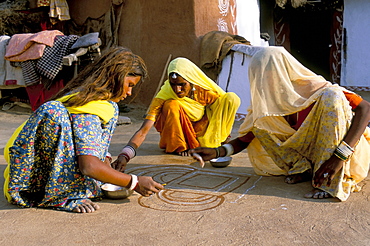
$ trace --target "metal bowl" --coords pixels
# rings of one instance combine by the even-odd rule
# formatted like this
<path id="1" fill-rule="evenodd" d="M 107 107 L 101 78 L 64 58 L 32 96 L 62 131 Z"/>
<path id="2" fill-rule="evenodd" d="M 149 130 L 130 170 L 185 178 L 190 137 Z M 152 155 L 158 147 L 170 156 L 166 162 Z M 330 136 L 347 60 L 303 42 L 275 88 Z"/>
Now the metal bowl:
<path id="1" fill-rule="evenodd" d="M 231 163 L 232 157 L 226 156 L 225 157 L 221 157 L 213 159 L 210 160 L 211 165 L 214 167 L 218 167 L 218 168 L 222 167 L 226 167 L 227 166 Z"/>
<path id="2" fill-rule="evenodd" d="M 103 193 L 106 198 L 113 199 L 124 199 L 132 195 L 133 194 L 133 190 L 130 190 L 124 187 L 119 186 L 112 184 L 106 183 L 101 186 L 101 188 Z"/>

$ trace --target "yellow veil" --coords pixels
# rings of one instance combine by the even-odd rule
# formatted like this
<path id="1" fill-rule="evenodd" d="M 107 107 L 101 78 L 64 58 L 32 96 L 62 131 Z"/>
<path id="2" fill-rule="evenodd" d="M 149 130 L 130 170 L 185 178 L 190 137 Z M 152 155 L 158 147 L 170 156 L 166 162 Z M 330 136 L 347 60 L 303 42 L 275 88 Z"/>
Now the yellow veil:
<path id="1" fill-rule="evenodd" d="M 206 89 L 214 92 L 221 96 L 225 94 L 222 88 L 221 88 L 212 80 L 197 66 L 189 60 L 185 58 L 180 57 L 171 61 L 168 68 L 168 74 L 175 72 L 182 76 L 186 80 L 191 83 Z M 161 89 L 156 96 L 156 98 L 166 100 L 173 99 L 178 101 L 181 105 L 189 117 L 191 121 L 197 121 L 201 119 L 205 112 L 204 106 L 190 98 L 186 97 L 180 98 L 175 94 L 170 85 L 169 80 L 166 80 L 164 84 Z"/>
<path id="2" fill-rule="evenodd" d="M 324 88 L 333 85 L 321 76 L 314 73 L 303 65 L 297 60 L 283 47 L 270 46 L 268 47 L 256 47 L 257 51 L 252 56 L 249 68 L 249 76 L 251 95 L 251 106 L 245 120 L 239 129 L 240 136 L 244 135 L 250 131 L 253 126 L 276 133 L 284 134 L 291 131 L 290 127 L 286 123 L 281 117 L 267 117 L 270 116 L 282 116 L 292 114 L 300 111 L 312 104 Z"/>

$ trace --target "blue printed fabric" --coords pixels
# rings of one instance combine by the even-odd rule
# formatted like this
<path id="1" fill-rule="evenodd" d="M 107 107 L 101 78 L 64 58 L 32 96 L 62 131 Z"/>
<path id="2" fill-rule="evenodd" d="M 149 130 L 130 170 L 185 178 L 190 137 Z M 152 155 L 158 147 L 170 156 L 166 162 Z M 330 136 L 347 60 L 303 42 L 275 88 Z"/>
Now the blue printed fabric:
<path id="1" fill-rule="evenodd" d="M 50 207 L 60 210 L 70 211 L 86 199 L 100 198 L 102 194 L 98 182 L 92 178 L 82 175 L 77 164 L 77 155 L 93 155 L 104 161 L 115 128 L 118 116 L 118 108 L 116 103 L 112 102 L 115 109 L 115 115 L 108 123 L 104 124 L 99 116 L 90 114 L 70 114 L 61 102 L 51 101 L 40 106 L 31 116 L 19 134 L 10 150 L 10 169 L 9 190 L 13 203 L 23 207 Z"/>

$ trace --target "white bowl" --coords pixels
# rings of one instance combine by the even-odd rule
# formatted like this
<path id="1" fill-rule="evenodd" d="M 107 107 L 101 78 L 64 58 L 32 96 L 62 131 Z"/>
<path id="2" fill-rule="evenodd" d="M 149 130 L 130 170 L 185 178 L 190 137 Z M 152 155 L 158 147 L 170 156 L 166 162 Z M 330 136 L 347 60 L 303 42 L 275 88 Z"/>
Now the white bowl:
<path id="1" fill-rule="evenodd" d="M 124 199 L 132 195 L 133 194 L 133 190 L 130 190 L 124 187 L 123 187 L 108 183 L 106 183 L 102 185 L 101 188 L 105 197 L 111 199 Z"/>

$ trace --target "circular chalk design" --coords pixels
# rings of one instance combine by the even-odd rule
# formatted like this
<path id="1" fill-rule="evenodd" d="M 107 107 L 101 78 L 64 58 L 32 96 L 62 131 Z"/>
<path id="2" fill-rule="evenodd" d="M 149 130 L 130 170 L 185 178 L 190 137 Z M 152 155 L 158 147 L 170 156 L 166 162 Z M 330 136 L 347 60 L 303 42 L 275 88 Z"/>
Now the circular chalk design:
<path id="1" fill-rule="evenodd" d="M 211 169 L 202 169 L 190 166 L 168 165 L 170 166 L 143 166 L 126 170 L 132 174 L 150 176 L 156 181 L 160 183 L 166 183 L 165 189 L 156 194 L 149 197 L 140 196 L 137 201 L 141 206 L 152 209 L 166 211 L 189 212 L 203 211 L 215 208 L 221 205 L 225 200 L 225 195 L 240 188 L 246 188 L 245 185 L 251 176 L 224 171 L 214 171 Z"/>

